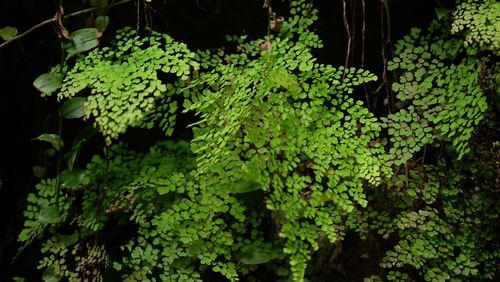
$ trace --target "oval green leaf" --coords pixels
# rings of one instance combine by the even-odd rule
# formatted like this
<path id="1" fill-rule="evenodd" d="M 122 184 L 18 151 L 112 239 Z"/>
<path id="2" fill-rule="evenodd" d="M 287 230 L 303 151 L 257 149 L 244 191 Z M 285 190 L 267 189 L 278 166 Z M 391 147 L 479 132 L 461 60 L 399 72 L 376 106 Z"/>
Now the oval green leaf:
<path id="1" fill-rule="evenodd" d="M 0 38 L 1 36 L 3 40 L 8 41 L 15 37 L 16 36 L 18 31 L 17 28 L 8 26 L 0 30 Z"/>
<path id="2" fill-rule="evenodd" d="M 65 102 L 62 106 L 60 110 L 60 113 L 61 117 L 68 119 L 77 118 L 83 117 L 85 114 L 84 109 L 85 109 L 84 105 L 87 100 L 86 98 L 82 97 L 75 97 Z"/>
<path id="3" fill-rule="evenodd" d="M 51 143 L 52 143 L 52 145 L 56 150 L 60 150 L 63 148 L 64 144 L 62 140 L 58 135 L 54 134 L 43 134 L 39 136 L 33 139 L 33 140 L 38 139 L 36 140 L 47 141 Z"/>
<path id="4" fill-rule="evenodd" d="M 63 77 L 61 74 L 57 73 L 46 73 L 48 74 L 43 74 L 36 79 L 33 84 L 37 89 L 43 93 L 50 93 L 62 87 L 62 83 Z"/>
<path id="5" fill-rule="evenodd" d="M 52 205 L 47 207 L 46 207 L 41 210 L 40 213 L 38 220 L 41 222 L 48 223 L 53 224 L 51 223 L 56 223 L 61 221 L 61 216 L 60 216 L 58 207 L 56 205 Z"/>
<path id="6" fill-rule="evenodd" d="M 71 188 L 76 186 L 80 184 L 82 184 L 82 180 L 85 176 L 86 175 L 86 171 L 81 169 L 75 168 L 71 169 L 73 170 L 66 170 L 61 173 L 58 178 L 60 184 L 62 188 Z"/>
<path id="7" fill-rule="evenodd" d="M 90 50 L 98 45 L 98 30 L 94 28 L 85 28 L 74 32 L 70 34 L 71 40 L 65 41 L 62 45 L 65 50 L 70 54 L 76 54 L 84 52 Z"/>

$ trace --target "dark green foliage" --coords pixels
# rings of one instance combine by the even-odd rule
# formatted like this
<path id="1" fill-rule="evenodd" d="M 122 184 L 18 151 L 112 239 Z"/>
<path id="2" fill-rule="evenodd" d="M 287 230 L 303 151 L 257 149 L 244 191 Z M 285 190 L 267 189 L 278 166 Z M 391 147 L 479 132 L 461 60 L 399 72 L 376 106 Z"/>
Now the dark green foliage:
<path id="1" fill-rule="evenodd" d="M 500 241 L 495 231 L 500 227 L 497 204 L 499 199 L 498 190 L 492 190 L 493 177 L 498 171 L 485 171 L 478 168 L 492 167 L 487 163 L 481 163 L 476 159 L 465 158 L 451 165 L 441 161 L 438 165 L 416 166 L 408 172 L 409 177 L 402 175 L 392 178 L 387 184 L 387 191 L 382 190 L 373 197 L 374 205 L 378 202 L 387 202 L 398 203 L 388 212 L 372 212 L 368 215 L 370 224 L 384 238 L 398 241 L 393 250 L 387 251 L 381 266 L 385 268 L 397 269 L 386 277 L 390 280 L 399 280 L 397 273 L 410 273 L 410 278 L 419 273 L 427 281 L 440 281 L 454 279 L 473 281 L 482 281 L 493 278 L 497 273 L 496 267 L 492 267 L 493 261 L 498 261 L 500 253 L 498 248 L 491 248 Z M 476 157 L 480 159 L 487 158 L 486 151 L 478 151 Z"/>

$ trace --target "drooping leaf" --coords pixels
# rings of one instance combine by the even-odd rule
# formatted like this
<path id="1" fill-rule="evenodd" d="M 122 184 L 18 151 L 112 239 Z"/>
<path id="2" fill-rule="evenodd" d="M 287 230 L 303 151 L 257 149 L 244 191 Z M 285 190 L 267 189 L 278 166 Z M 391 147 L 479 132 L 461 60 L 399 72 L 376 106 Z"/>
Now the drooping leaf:
<path id="1" fill-rule="evenodd" d="M 86 176 L 86 171 L 81 169 L 75 168 L 71 169 L 73 170 L 65 170 L 58 176 L 61 187 L 66 188 L 71 188 L 81 184 L 82 179 Z"/>
<path id="2" fill-rule="evenodd" d="M 68 40 L 63 43 L 63 48 L 70 54 L 76 54 L 84 52 L 90 50 L 98 45 L 98 30 L 94 28 L 85 28 L 74 32 L 69 35 L 73 40 Z"/>
<path id="3" fill-rule="evenodd" d="M 59 212 L 59 208 L 55 205 L 51 205 L 49 206 L 44 208 L 40 211 L 39 220 L 40 221 L 46 223 L 51 223 L 49 224 L 56 223 L 62 220 Z"/>
<path id="4" fill-rule="evenodd" d="M 37 89 L 43 93 L 50 93 L 62 87 L 62 83 L 63 77 L 61 74 L 57 73 L 46 73 L 48 74 L 43 74 L 36 79 L 33 84 Z"/>
<path id="5" fill-rule="evenodd" d="M 3 40 L 8 41 L 15 37 L 16 36 L 18 31 L 17 28 L 8 26 L 0 30 L 0 38 L 1 36 Z"/>
<path id="6" fill-rule="evenodd" d="M 54 266 L 50 266 L 44 271 L 43 276 L 43 281 L 48 282 L 56 282 L 61 280 L 62 278 L 62 276 L 57 274 L 55 274 L 55 268 Z"/>
<path id="7" fill-rule="evenodd" d="M 77 118 L 83 117 L 85 114 L 84 109 L 84 105 L 87 100 L 86 98 L 82 97 L 75 97 L 65 102 L 62 106 L 59 112 L 60 112 L 61 117 L 68 119 Z"/>
<path id="8" fill-rule="evenodd" d="M 64 144 L 62 140 L 59 135 L 53 134 L 43 134 L 39 136 L 33 139 L 33 140 L 38 139 L 36 140 L 46 141 L 50 142 L 52 145 L 56 150 L 60 150 L 63 148 Z"/>

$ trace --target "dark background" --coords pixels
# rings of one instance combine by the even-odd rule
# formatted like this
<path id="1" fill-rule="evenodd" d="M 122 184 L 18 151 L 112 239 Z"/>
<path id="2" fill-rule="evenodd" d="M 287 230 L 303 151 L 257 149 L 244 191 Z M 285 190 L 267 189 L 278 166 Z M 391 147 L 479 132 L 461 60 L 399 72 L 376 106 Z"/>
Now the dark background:
<path id="1" fill-rule="evenodd" d="M 41 99 L 38 91 L 31 84 L 40 75 L 47 72 L 60 61 L 60 50 L 58 37 L 50 23 L 19 39 L 0 49 L 0 179 L 2 183 L 0 190 L 0 281 L 10 281 L 16 275 L 27 277 L 29 281 L 41 281 L 41 271 L 35 270 L 41 252 L 39 246 L 27 249 L 15 262 L 11 261 L 20 246 L 16 238 L 23 226 L 23 213 L 26 198 L 39 180 L 33 173 L 33 166 L 44 166 L 47 170 L 46 177 L 55 177 L 55 157 L 47 157 L 45 153 L 50 144 L 32 139 L 43 133 L 57 133 L 58 124 L 57 111 L 58 105 L 53 97 Z M 153 0 L 149 10 L 153 20 L 153 29 L 169 34 L 178 41 L 184 42 L 192 49 L 208 49 L 226 47 L 225 35 L 247 35 L 253 39 L 263 38 L 267 31 L 267 9 L 262 9 L 262 0 Z M 343 21 L 342 0 L 314 0 L 314 7 L 319 9 L 319 19 L 314 26 L 326 48 L 314 51 L 320 61 L 338 66 L 345 64 L 347 36 Z M 24 1 L 14 0 L 0 0 L 0 28 L 13 25 L 22 33 L 40 22 L 50 19 L 57 12 L 59 1 L 41 0 Z M 435 17 L 435 2 L 428 0 L 396 0 L 388 3 L 391 22 L 391 42 L 395 42 L 415 26 L 425 28 Z M 387 38 L 382 38 L 382 30 L 387 37 L 386 17 L 383 2 L 374 0 L 365 0 L 366 20 L 365 67 L 381 77 L 383 68 L 381 49 Z M 101 44 L 106 45 L 113 37 L 116 30 L 125 26 L 135 27 L 137 23 L 137 0 L 109 9 L 110 25 L 103 36 Z M 350 65 L 360 67 L 361 46 L 362 0 L 346 0 L 349 23 L 355 26 L 355 38 Z M 165 137 L 159 134 L 147 133 L 147 138 L 139 138 L 139 129 L 133 129 L 121 139 L 132 143 L 140 150 Z M 70 32 L 85 27 L 88 14 L 65 20 L 64 24 Z M 89 7 L 80 0 L 64 2 L 67 14 Z M 81 127 L 81 121 L 64 121 L 64 135 L 74 136 L 76 130 Z M 274 11 L 286 18 L 288 13 L 288 1 L 273 1 Z M 86 149 L 84 158 L 101 152 L 102 140 L 98 138 Z M 381 93 L 370 93 L 370 103 L 376 104 Z M 145 22 L 143 4 L 141 0 L 140 13 L 141 29 Z M 384 115 L 384 107 L 378 107 L 378 114 Z M 374 83 L 369 89 L 376 89 L 378 85 Z"/>

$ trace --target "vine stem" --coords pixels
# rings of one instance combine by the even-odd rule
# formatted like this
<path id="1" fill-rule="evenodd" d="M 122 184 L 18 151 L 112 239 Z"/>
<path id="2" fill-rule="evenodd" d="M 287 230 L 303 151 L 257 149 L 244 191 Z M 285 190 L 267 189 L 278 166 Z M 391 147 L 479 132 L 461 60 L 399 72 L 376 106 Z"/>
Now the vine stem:
<path id="1" fill-rule="evenodd" d="M 1 48 L 12 42 L 21 38 L 35 30 L 49 23 L 55 22 L 57 20 L 55 16 L 50 19 L 42 22 L 34 26 L 28 30 L 21 34 L 16 36 L 13 38 L 1 44 L 0 43 L 0 48 Z M 132 1 L 133 0 L 124 0 L 119 2 L 104 6 L 98 6 L 78 11 L 64 16 L 64 19 L 72 17 L 90 12 L 98 9 L 107 8 L 111 8 L 111 7 L 119 5 Z"/>

